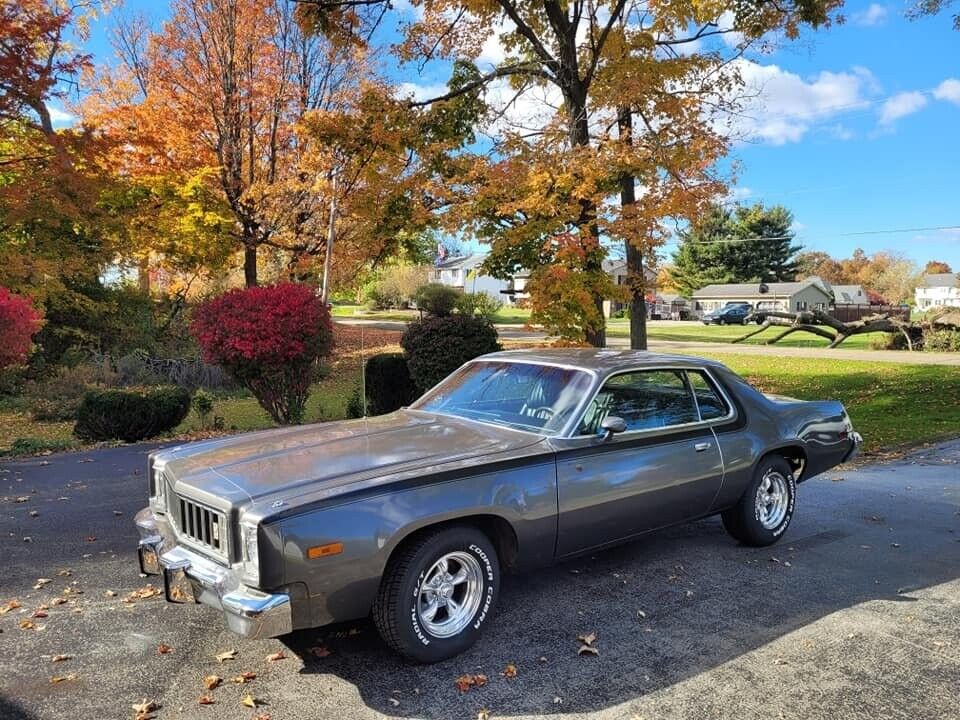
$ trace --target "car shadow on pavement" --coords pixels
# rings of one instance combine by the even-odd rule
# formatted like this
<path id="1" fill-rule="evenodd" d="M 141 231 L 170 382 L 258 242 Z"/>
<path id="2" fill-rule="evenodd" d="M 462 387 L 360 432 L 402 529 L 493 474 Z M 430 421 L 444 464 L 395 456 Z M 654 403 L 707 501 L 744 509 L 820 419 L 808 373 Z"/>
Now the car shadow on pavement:
<path id="1" fill-rule="evenodd" d="M 864 617 L 883 617 L 918 599 L 911 594 L 960 577 L 960 545 L 955 531 L 957 506 L 948 502 L 914 509 L 889 499 L 886 492 L 869 492 L 859 499 L 866 507 L 829 504 L 848 498 L 827 482 L 820 484 L 822 511 L 809 506 L 778 545 L 760 549 L 739 546 L 726 535 L 717 517 L 653 534 L 630 544 L 531 573 L 505 577 L 495 619 L 477 645 L 460 656 L 431 666 L 412 664 L 388 650 L 369 621 L 300 632 L 283 639 L 304 661 L 303 674 L 334 675 L 354 685 L 368 708 L 393 716 L 430 718 L 473 717 L 488 707 L 493 716 L 586 712 L 621 706 L 711 670 L 736 676 L 731 684 L 749 682 L 744 669 L 725 669 L 724 664 L 760 648 L 770 664 L 791 664 L 791 672 L 815 672 L 819 663 L 867 657 L 876 649 L 857 625 Z M 466 674 L 487 676 L 485 686 L 460 692 L 455 680 Z M 908 643 L 930 646 L 939 629 L 924 636 L 924 623 L 916 622 Z M 598 655 L 580 654 L 578 636 L 595 632 Z M 854 607 L 849 619 L 841 613 L 822 624 L 816 621 Z M 898 518 L 894 529 L 881 514 Z M 802 631 L 783 642 L 776 642 L 798 629 Z M 848 675 L 860 670 L 833 668 Z M 852 628 L 841 635 L 835 626 Z"/>
<path id="2" fill-rule="evenodd" d="M 0 694 L 0 720 L 36 720 L 37 716 L 26 710 L 12 699 Z"/>

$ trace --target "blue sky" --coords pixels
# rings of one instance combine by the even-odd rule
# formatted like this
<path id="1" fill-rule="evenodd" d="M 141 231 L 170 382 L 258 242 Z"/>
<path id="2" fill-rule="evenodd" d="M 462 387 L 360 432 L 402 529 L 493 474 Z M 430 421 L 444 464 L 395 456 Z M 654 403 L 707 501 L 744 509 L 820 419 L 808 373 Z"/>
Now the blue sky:
<path id="1" fill-rule="evenodd" d="M 895 2 L 849 2 L 843 10 L 848 22 L 824 31 L 806 32 L 798 41 L 781 44 L 773 54 L 751 55 L 743 68 L 745 77 L 761 93 L 744 128 L 752 139 L 737 144 L 729 160 L 738 170 L 732 198 L 784 205 L 794 213 L 799 242 L 808 249 L 823 250 L 842 258 L 859 246 L 869 253 L 886 249 L 901 251 L 922 265 L 929 259 L 945 260 L 960 272 L 960 229 L 912 230 L 960 225 L 960 32 L 954 31 L 949 13 L 917 21 L 905 20 L 903 0 Z M 433 66 L 421 75 L 413 68 L 387 67 L 390 76 L 409 83 L 410 91 L 426 93 L 444 83 L 446 68 Z M 95 23 L 88 49 L 100 61 L 109 61 L 110 51 L 104 35 L 109 19 Z M 158 20 L 165 15 L 166 3 L 155 0 L 128 0 L 127 7 L 145 11 Z M 484 57 L 497 60 L 496 42 L 489 42 Z M 399 12 L 409 12 L 403 0 L 397 0 Z"/>

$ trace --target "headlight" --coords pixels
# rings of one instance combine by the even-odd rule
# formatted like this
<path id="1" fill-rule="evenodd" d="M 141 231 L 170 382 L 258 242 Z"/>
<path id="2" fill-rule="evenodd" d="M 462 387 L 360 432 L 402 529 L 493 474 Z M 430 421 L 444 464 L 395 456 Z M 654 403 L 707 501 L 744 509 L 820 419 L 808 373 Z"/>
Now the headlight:
<path id="1" fill-rule="evenodd" d="M 151 477 L 150 485 L 151 497 L 151 505 L 154 511 L 164 513 L 166 508 L 165 495 L 165 490 L 166 482 L 163 470 L 163 466 L 153 465 L 150 467 Z"/>
<path id="2" fill-rule="evenodd" d="M 259 584 L 259 563 L 258 540 L 258 528 L 256 524 L 245 522 L 241 522 L 241 543 L 243 574 L 243 579 L 250 584 L 255 586 Z"/>

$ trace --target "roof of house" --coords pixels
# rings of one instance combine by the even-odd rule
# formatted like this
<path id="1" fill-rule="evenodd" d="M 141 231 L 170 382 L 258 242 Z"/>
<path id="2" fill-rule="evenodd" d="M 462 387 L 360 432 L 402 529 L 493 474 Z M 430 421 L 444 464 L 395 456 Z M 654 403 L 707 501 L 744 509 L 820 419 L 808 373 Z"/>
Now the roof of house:
<path id="1" fill-rule="evenodd" d="M 602 268 L 606 273 L 611 274 L 621 273 L 626 274 L 626 259 L 606 259 L 602 261 Z M 645 265 L 643 267 L 645 279 L 649 281 L 656 279 L 656 274 L 649 266 Z"/>
<path id="2" fill-rule="evenodd" d="M 861 285 L 832 285 L 836 305 L 837 304 L 843 304 L 847 305 L 856 304 L 868 304 L 869 300 L 864 289 Z"/>
<path id="3" fill-rule="evenodd" d="M 470 254 L 472 255 L 451 257 L 437 264 L 436 269 L 472 269 L 482 264 L 486 258 L 486 254 L 482 253 Z"/>
<path id="4" fill-rule="evenodd" d="M 794 295 L 809 286 L 813 286 L 821 292 L 825 297 L 829 297 L 829 292 L 824 286 L 823 282 L 817 277 L 811 277 L 802 281 L 796 282 L 772 282 L 766 284 L 768 289 L 766 293 L 760 293 L 760 283 L 715 284 L 706 286 L 692 293 L 694 298 L 722 298 L 727 299 L 750 298 L 762 299 L 768 297 L 789 297 Z"/>
<path id="5" fill-rule="evenodd" d="M 667 303 L 687 304 L 687 299 L 682 296 L 678 294 L 663 293 L 657 295 L 657 299 L 662 302 Z"/>
<path id="6" fill-rule="evenodd" d="M 920 285 L 923 287 L 933 288 L 934 287 L 957 287 L 960 283 L 960 274 L 946 273 L 939 273 L 937 274 L 927 274 L 922 277 Z"/>

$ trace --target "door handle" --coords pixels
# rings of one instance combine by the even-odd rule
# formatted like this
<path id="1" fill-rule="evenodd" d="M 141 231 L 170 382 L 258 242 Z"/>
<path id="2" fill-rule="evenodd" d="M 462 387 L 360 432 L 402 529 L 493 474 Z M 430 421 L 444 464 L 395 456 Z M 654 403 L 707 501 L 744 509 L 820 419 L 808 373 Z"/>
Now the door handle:
<path id="1" fill-rule="evenodd" d="M 700 442 L 695 444 L 695 452 L 701 452 L 705 451 L 713 445 L 709 442 Z"/>

